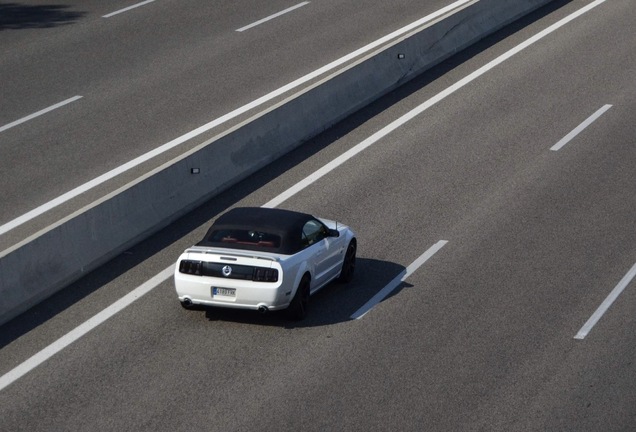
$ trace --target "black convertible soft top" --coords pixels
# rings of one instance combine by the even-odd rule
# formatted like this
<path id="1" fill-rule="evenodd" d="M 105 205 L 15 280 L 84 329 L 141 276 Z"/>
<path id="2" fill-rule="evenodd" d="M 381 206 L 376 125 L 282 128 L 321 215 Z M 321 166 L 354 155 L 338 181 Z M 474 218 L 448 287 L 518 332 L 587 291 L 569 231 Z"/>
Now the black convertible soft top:
<path id="1" fill-rule="evenodd" d="M 302 230 L 307 221 L 317 219 L 308 214 L 288 210 L 257 207 L 242 207 L 232 209 L 219 217 L 210 228 L 198 246 L 217 247 L 251 250 L 258 250 L 289 255 L 293 254 L 302 249 Z M 248 240 L 237 238 L 241 232 L 254 232 L 265 235 L 261 237 L 261 241 Z"/>

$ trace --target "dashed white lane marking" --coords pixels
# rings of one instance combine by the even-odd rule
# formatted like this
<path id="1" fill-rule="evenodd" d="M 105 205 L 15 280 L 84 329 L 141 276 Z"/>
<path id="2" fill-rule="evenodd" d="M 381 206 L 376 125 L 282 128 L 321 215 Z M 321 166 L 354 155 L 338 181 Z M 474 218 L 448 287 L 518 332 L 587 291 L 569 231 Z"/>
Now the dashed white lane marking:
<path id="1" fill-rule="evenodd" d="M 49 107 L 22 118 L 1 127 L 0 128 L 0 132 L 2 132 L 16 126 L 47 113 L 82 98 L 82 96 L 75 96 L 73 97 L 53 105 Z"/>
<path id="2" fill-rule="evenodd" d="M 281 16 L 306 5 L 310 3 L 309 0 L 301 3 L 264 18 L 246 26 L 240 28 L 235 31 L 242 32 L 257 26 L 273 19 Z"/>
<path id="3" fill-rule="evenodd" d="M 574 338 L 580 340 L 584 339 L 617 298 L 624 290 L 636 275 L 636 263 L 634 265 L 611 292 L 608 296 L 575 336 Z"/>
<path id="4" fill-rule="evenodd" d="M 559 150 L 589 126 L 613 106 L 608 104 L 603 106 L 587 119 L 568 134 L 558 142 L 549 149 L 555 152 Z"/>
<path id="5" fill-rule="evenodd" d="M 350 319 L 360 319 L 384 299 L 391 293 L 414 272 L 434 255 L 449 242 L 445 240 L 441 240 L 432 246 L 423 254 L 419 257 L 403 271 L 399 274 L 381 290 L 375 295 L 357 311 L 351 315 Z"/>
<path id="6" fill-rule="evenodd" d="M 122 9 L 116 11 L 103 16 L 101 17 L 105 18 L 108 18 L 128 11 L 145 5 L 155 1 L 156 0 L 148 0 L 141 2 Z"/>

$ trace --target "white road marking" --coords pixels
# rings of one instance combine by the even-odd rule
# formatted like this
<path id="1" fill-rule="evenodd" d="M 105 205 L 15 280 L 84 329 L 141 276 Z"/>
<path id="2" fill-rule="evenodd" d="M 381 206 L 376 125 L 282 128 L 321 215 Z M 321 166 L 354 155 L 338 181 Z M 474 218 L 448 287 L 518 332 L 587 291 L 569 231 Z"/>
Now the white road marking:
<path id="1" fill-rule="evenodd" d="M 102 312 L 93 317 L 24 362 L 0 378 L 0 390 L 9 385 L 85 334 L 153 289 L 169 278 L 174 270 L 175 263 L 171 265 Z M 562 20 L 535 36 L 530 44 L 526 40 L 526 45 L 517 52 L 533 43 L 579 16 L 606 1 L 607 0 L 597 0 L 594 2 Z M 456 84 L 457 88 L 440 93 L 439 101 L 494 66 L 486 69 L 482 68 L 467 77 L 468 81 L 460 85 Z M 406 269 L 413 271 L 427 260 L 428 251 Z M 283 193 L 275 200 L 280 203 L 284 202 L 279 197 L 287 195 L 291 196 L 300 191 L 298 185 L 294 185 L 294 194 Z M 514 54 L 504 54 L 506 58 L 496 61 L 497 65 Z M 440 241 L 431 248 L 442 247 L 439 242 L 446 242 Z M 270 200 L 269 207 L 273 207 Z"/>
<path id="2" fill-rule="evenodd" d="M 333 62 L 278 89 L 260 98 L 171 141 L 116 168 L 52 200 L 5 224 L 0 226 L 0 235 L 5 233 L 80 195 L 93 188 L 191 139 L 251 110 L 345 63 L 358 56 L 367 52 L 391 39 L 395 38 L 458 7 L 473 0 L 460 0 L 415 22 L 371 43 Z"/>
<path id="3" fill-rule="evenodd" d="M 553 146 L 549 149 L 555 152 L 559 150 L 580 133 L 595 121 L 613 106 L 608 104 L 603 106 L 587 119 L 568 134 Z"/>
<path id="4" fill-rule="evenodd" d="M 375 133 L 311 175 L 302 180 L 296 185 L 264 205 L 264 207 L 275 207 L 309 185 L 341 165 L 348 160 L 377 142 L 381 139 L 444 99 L 518 53 L 595 7 L 605 2 L 607 0 L 597 0 L 554 24 L 498 57 L 462 79 Z"/>
<path id="5" fill-rule="evenodd" d="M 116 15 L 126 12 L 132 9 L 134 9 L 155 1 L 156 0 L 148 0 L 141 2 L 122 9 L 116 11 L 106 15 L 102 16 L 104 18 L 109 18 Z"/>
<path id="6" fill-rule="evenodd" d="M 0 132 L 2 132 L 23 123 L 47 113 L 82 98 L 82 96 L 75 96 L 63 101 L 44 109 L 22 118 L 6 125 L 0 127 Z"/>
<path id="7" fill-rule="evenodd" d="M 243 27 L 236 30 L 238 32 L 242 32 L 249 29 L 257 26 L 263 23 L 271 20 L 299 8 L 304 6 L 310 3 L 309 1 L 306 1 L 291 7 L 269 16 L 253 23 Z"/>
<path id="8" fill-rule="evenodd" d="M 174 270 L 174 266 L 170 266 L 111 305 L 34 355 L 4 375 L 0 377 L 0 391 L 44 362 L 89 332 L 93 329 L 113 316 L 169 278 Z"/>
<path id="9" fill-rule="evenodd" d="M 373 308 L 382 301 L 413 273 L 434 255 L 444 246 L 449 242 L 445 240 L 441 240 L 432 246 L 403 271 L 399 274 L 380 291 L 375 295 L 357 311 L 351 315 L 350 319 L 360 319 L 365 315 Z"/>
<path id="10" fill-rule="evenodd" d="M 599 307 L 573 338 L 580 340 L 584 339 L 617 298 L 624 290 L 636 275 L 636 264 L 635 264 L 621 280 Z"/>

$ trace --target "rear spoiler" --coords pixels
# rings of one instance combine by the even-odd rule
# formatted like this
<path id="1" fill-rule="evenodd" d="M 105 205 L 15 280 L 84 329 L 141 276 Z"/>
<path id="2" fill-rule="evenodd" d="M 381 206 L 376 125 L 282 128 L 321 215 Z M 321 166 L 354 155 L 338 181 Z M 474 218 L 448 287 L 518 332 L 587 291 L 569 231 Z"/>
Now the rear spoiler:
<path id="1" fill-rule="evenodd" d="M 226 249 L 221 250 L 212 248 L 200 247 L 194 247 L 186 250 L 184 253 L 196 253 L 213 254 L 220 255 L 221 259 L 226 258 L 229 260 L 235 260 L 236 257 L 250 258 L 261 259 L 272 261 L 279 261 L 278 259 L 269 255 L 261 254 L 256 253 L 251 251 L 242 252 L 233 250 L 230 252 Z"/>

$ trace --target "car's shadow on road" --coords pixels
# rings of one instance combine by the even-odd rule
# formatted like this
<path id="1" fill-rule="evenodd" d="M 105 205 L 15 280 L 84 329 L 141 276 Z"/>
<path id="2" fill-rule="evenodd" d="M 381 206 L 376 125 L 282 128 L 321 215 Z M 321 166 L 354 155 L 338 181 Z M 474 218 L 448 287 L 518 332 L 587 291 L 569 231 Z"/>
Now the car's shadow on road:
<path id="1" fill-rule="evenodd" d="M 390 262 L 358 257 L 356 271 L 353 281 L 348 283 L 333 282 L 312 296 L 310 300 L 308 316 L 303 320 L 299 321 L 290 320 L 283 311 L 270 312 L 263 314 L 253 311 L 218 308 L 205 308 L 205 317 L 211 321 L 224 321 L 248 324 L 273 326 L 290 329 L 323 326 L 351 321 L 353 316 L 399 275 L 406 271 L 403 266 Z M 411 286 L 402 281 L 394 290 L 387 294 L 386 298 L 397 295 L 405 287 Z"/>

